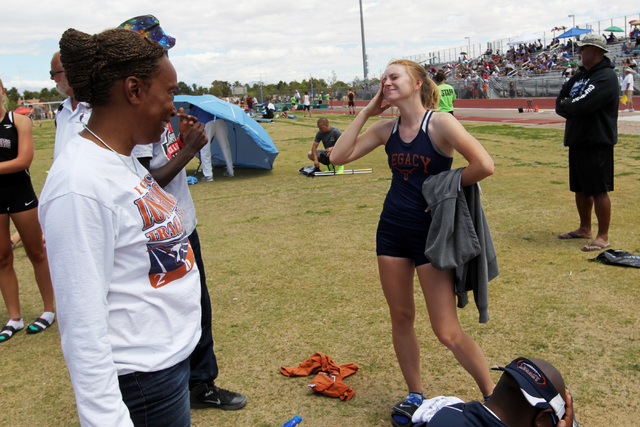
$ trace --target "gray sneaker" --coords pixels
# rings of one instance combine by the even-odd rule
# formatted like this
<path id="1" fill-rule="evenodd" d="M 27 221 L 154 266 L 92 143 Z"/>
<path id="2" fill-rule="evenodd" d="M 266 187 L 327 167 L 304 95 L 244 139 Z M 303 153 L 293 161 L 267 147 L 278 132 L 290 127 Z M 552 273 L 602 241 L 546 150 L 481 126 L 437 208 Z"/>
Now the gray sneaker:
<path id="1" fill-rule="evenodd" d="M 210 182 L 214 181 L 213 177 L 211 177 L 203 176 L 201 179 L 202 182 Z"/>
<path id="2" fill-rule="evenodd" d="M 214 385 L 204 383 L 192 388 L 190 395 L 190 405 L 192 409 L 218 408 L 225 410 L 236 410 L 240 409 L 246 405 L 247 399 L 245 395 L 220 388 Z"/>

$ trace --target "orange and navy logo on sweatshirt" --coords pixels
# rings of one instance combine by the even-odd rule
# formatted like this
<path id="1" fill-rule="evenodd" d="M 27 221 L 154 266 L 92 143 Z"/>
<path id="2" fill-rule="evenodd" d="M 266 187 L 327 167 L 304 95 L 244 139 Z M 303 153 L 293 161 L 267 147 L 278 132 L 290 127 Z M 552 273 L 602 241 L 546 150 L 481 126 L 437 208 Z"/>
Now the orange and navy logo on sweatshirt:
<path id="1" fill-rule="evenodd" d="M 143 222 L 142 230 L 148 240 L 147 249 L 150 261 L 149 279 L 152 286 L 158 288 L 183 277 L 194 267 L 194 255 L 184 230 L 181 209 L 173 196 L 166 192 L 148 174 L 136 189 L 142 196 L 134 201 Z"/>

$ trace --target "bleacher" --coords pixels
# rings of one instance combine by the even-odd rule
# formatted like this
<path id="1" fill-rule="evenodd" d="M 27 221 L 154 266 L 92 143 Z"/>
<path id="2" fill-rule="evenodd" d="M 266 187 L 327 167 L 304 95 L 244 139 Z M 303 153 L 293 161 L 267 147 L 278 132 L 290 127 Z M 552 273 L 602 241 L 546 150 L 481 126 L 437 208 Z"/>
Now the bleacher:
<path id="1" fill-rule="evenodd" d="M 479 97 L 498 98 L 509 98 L 556 97 L 566 78 L 564 71 L 567 67 L 558 61 L 554 68 L 541 70 L 534 67 L 512 66 L 508 72 L 504 72 L 499 76 L 489 77 L 487 94 L 482 91 L 483 81 L 482 75 L 484 69 L 476 71 L 463 79 L 457 77 L 461 62 L 455 63 L 452 69 L 447 72 L 447 83 L 455 89 L 457 98 L 462 99 L 467 99 Z M 609 51 L 606 55 L 611 59 L 619 70 L 624 60 L 631 57 L 637 57 L 640 51 L 634 39 L 623 39 L 607 45 Z M 551 57 L 558 55 L 565 50 L 563 45 L 556 45 L 533 52 L 530 56 L 532 63 L 545 56 Z M 430 64 L 427 68 L 440 69 L 446 69 L 450 63 L 443 63 L 439 64 Z M 475 61 L 490 60 L 491 55 L 489 51 L 477 59 L 470 61 L 469 65 Z M 640 94 L 640 77 L 636 76 L 634 84 L 636 92 Z M 577 61 L 578 55 L 574 53 L 569 56 L 569 61 Z M 629 48 L 624 53 L 622 48 L 625 42 Z M 468 67 L 464 67 L 467 72 Z"/>

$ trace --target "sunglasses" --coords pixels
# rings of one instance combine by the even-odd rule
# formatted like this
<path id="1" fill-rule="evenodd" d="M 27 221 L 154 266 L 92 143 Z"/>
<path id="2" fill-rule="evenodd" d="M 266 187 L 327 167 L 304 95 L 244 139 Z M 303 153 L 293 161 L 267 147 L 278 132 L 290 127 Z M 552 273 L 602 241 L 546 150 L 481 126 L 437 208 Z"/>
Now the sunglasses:
<path id="1" fill-rule="evenodd" d="M 50 76 L 52 79 L 55 78 L 56 75 L 60 73 L 64 73 L 65 71 L 63 70 L 61 71 L 49 71 Z"/>

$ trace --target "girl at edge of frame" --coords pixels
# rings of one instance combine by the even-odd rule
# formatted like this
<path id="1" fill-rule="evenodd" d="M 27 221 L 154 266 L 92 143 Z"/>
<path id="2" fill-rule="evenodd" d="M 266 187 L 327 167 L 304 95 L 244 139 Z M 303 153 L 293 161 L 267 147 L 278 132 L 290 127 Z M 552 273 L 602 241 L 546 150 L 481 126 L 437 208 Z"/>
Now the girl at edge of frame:
<path id="1" fill-rule="evenodd" d="M 0 332 L 0 343 L 8 341 L 17 332 L 25 328 L 20 309 L 18 280 L 13 265 L 14 258 L 10 230 L 11 220 L 22 239 L 26 254 L 33 266 L 35 278 L 44 304 L 44 313 L 27 328 L 27 332 L 32 334 L 44 331 L 55 321 L 54 306 L 54 297 L 46 251 L 43 244 L 41 227 L 38 218 L 38 200 L 33 188 L 28 170 L 34 158 L 34 144 L 31 120 L 24 116 L 7 111 L 5 100 L 6 91 L 0 79 L 0 115 L 3 127 L 0 131 L 0 136 L 5 142 L 0 149 L 0 288 L 10 319 Z"/>
<path id="2" fill-rule="evenodd" d="M 457 315 L 453 271 L 439 271 L 432 266 L 423 254 L 430 218 L 420 187 L 428 175 L 450 170 L 455 150 L 461 154 L 469 164 L 462 173 L 461 186 L 472 185 L 493 174 L 495 167 L 490 156 L 478 141 L 470 135 L 451 114 L 436 112 L 439 101 L 437 86 L 430 80 L 422 66 L 412 61 L 396 60 L 389 64 L 382 79 L 379 91 L 342 134 L 331 153 L 331 163 L 341 165 L 352 162 L 364 156 L 380 146 L 385 146 L 393 174 L 392 183 L 381 214 L 376 240 L 378 268 L 382 289 L 389 307 L 392 326 L 392 339 L 397 358 L 409 392 L 406 401 L 419 407 L 423 400 L 420 370 L 420 350 L 414 327 L 415 307 L 413 296 L 414 271 L 416 272 L 424 295 L 432 328 L 439 341 L 451 350 L 462 367 L 471 374 L 485 398 L 491 396 L 494 386 L 486 359 L 479 345 L 462 331 Z M 428 155 L 429 170 L 419 162 L 404 169 L 394 152 L 403 152 Z M 391 105 L 399 109 L 398 120 L 383 120 L 373 123 L 365 132 L 359 134 L 367 120 L 386 111 Z M 403 425 L 411 420 L 396 418 Z M 384 97 L 389 103 L 382 106 Z"/>

